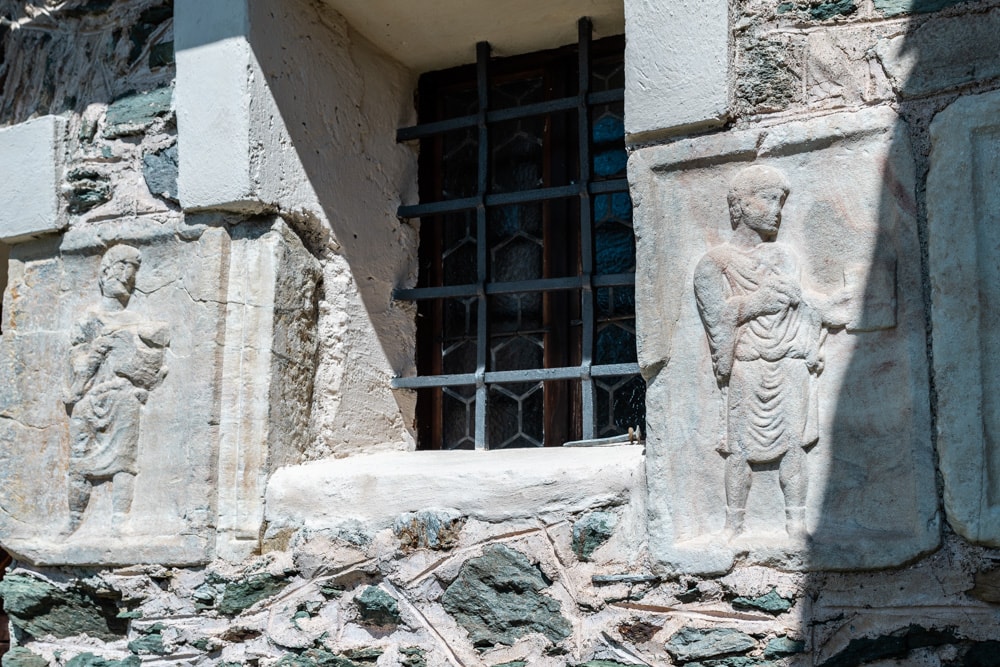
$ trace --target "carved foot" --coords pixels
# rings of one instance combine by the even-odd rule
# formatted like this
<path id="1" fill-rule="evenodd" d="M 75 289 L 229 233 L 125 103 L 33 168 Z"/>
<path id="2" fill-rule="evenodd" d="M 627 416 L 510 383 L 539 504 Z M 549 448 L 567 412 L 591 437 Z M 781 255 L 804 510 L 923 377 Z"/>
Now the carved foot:
<path id="1" fill-rule="evenodd" d="M 59 533 L 59 538 L 70 538 L 76 531 L 82 522 L 82 513 L 78 513 L 72 512 L 66 524 Z"/>
<path id="2" fill-rule="evenodd" d="M 805 515 L 805 507 L 793 507 L 791 508 L 786 508 L 786 531 L 790 539 L 798 541 L 807 541 L 810 537 L 806 526 Z"/>
<path id="3" fill-rule="evenodd" d="M 726 522 L 722 534 L 723 539 L 727 542 L 731 541 L 742 534 L 744 528 L 745 510 L 737 510 L 727 509 L 726 514 Z"/>

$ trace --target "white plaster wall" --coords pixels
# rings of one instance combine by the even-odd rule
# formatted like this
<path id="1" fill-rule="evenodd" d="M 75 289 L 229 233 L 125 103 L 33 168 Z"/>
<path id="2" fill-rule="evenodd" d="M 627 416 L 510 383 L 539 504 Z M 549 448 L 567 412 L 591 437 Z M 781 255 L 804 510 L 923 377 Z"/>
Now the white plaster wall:
<path id="1" fill-rule="evenodd" d="M 319 329 L 320 347 L 315 384 L 314 427 L 315 444 L 307 456 L 342 455 L 361 450 L 412 447 L 413 398 L 409 393 L 389 390 L 390 378 L 411 371 L 415 333 L 413 311 L 390 300 L 393 287 L 415 281 L 417 232 L 395 216 L 401 200 L 416 200 L 416 156 L 413 148 L 395 143 L 396 128 L 415 123 L 412 93 L 416 79 L 407 69 L 380 53 L 348 26 L 341 16 L 320 3 L 303 0 L 269 1 L 250 3 L 249 32 L 253 63 L 250 74 L 250 175 L 257 198 L 286 217 L 324 262 Z"/>

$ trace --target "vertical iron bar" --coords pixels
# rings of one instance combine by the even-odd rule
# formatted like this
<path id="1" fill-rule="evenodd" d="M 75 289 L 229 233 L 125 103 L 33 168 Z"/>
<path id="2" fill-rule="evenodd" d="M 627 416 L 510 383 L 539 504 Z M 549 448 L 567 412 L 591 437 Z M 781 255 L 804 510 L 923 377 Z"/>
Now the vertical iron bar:
<path id="1" fill-rule="evenodd" d="M 478 138 L 477 229 L 477 275 L 478 289 L 477 312 L 477 351 L 475 437 L 477 450 L 488 450 L 487 433 L 487 415 L 488 389 L 485 382 L 488 355 L 489 337 L 487 316 L 488 306 L 485 286 L 488 279 L 487 252 L 487 215 L 485 200 L 489 184 L 488 172 L 489 162 L 489 134 L 486 120 L 489 98 L 488 63 L 490 56 L 490 45 L 486 41 L 477 43 Z"/>
<path id="2" fill-rule="evenodd" d="M 584 374 L 581 381 L 582 417 L 582 439 L 591 439 L 595 437 L 595 402 L 593 381 L 590 376 L 594 342 L 594 298 L 592 281 L 593 261 L 592 217 L 589 184 L 591 179 L 590 120 L 587 98 L 590 86 L 590 46 L 593 27 L 589 18 L 580 18 L 578 26 L 578 104 L 580 213 L 582 293 L 582 363 Z"/>

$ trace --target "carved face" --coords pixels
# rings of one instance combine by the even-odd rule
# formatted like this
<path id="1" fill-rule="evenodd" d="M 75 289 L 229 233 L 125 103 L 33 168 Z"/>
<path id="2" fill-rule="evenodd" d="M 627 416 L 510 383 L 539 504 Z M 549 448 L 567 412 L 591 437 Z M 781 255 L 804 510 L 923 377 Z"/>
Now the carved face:
<path id="1" fill-rule="evenodd" d="M 778 187 L 768 187 L 757 190 L 751 195 L 741 199 L 742 223 L 759 234 L 764 239 L 771 240 L 777 235 L 781 220 L 781 211 L 787 195 L 786 191 Z"/>
<path id="2" fill-rule="evenodd" d="M 129 261 L 121 260 L 106 264 L 101 267 L 101 277 L 100 284 L 102 293 L 106 296 L 123 302 L 128 300 L 134 288 L 137 266 Z"/>

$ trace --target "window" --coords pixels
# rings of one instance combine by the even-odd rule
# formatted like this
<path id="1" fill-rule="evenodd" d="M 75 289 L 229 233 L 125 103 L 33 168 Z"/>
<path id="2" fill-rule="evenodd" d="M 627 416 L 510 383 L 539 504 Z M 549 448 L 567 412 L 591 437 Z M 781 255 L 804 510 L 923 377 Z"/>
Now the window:
<path id="1" fill-rule="evenodd" d="M 400 217 L 421 219 L 419 283 L 416 288 L 396 290 L 396 298 L 418 301 L 418 378 L 397 378 L 394 386 L 418 389 L 418 423 L 421 449 L 468 449 L 558 446 L 568 441 L 616 436 L 644 423 L 645 386 L 636 366 L 634 292 L 635 247 L 627 182 L 623 118 L 623 37 L 591 41 L 590 22 L 582 19 L 578 45 L 521 56 L 491 60 L 488 43 L 477 45 L 477 64 L 422 75 L 419 92 L 420 125 L 398 131 L 400 141 L 420 139 L 420 205 L 400 207 Z"/>

